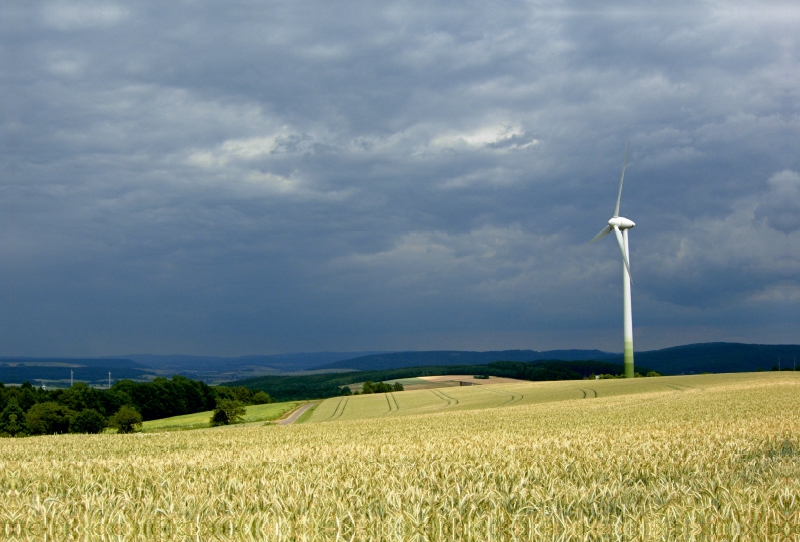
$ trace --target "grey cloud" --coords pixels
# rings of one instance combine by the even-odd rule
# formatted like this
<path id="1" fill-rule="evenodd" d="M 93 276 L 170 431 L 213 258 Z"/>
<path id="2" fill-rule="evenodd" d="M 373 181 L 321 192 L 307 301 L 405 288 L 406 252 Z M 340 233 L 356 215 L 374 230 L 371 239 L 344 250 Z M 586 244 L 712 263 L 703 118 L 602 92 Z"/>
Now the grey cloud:
<path id="1" fill-rule="evenodd" d="M 62 0 L 44 4 L 41 9 L 41 18 L 45 26 L 63 31 L 76 30 L 88 28 L 109 26 L 118 24 L 126 19 L 129 12 L 125 7 L 117 3 L 84 1 L 79 2 Z"/>
<path id="2" fill-rule="evenodd" d="M 660 9 L 637 3 L 391 4 L 366 8 L 358 3 L 210 4 L 16 3 L 13 25 L 3 26 L 2 91 L 4 177 L 0 210 L 8 225 L 0 234 L 6 264 L 0 272 L 0 299 L 15 310 L 3 317 L 5 353 L 111 354 L 128 351 L 228 354 L 321 349 L 616 346 L 620 264 L 613 244 L 584 246 L 611 215 L 626 141 L 632 139 L 622 210 L 638 223 L 631 240 L 636 283 L 635 320 L 653 346 L 682 342 L 687 320 L 721 340 L 741 336 L 743 321 L 757 329 L 782 329 L 797 316 L 797 160 L 789 142 L 798 140 L 796 8 L 778 6 L 779 15 L 742 16 L 740 4 L 683 3 Z"/>
<path id="3" fill-rule="evenodd" d="M 769 180 L 769 191 L 755 210 L 755 218 L 764 220 L 772 228 L 787 234 L 791 233 L 800 229 L 800 174 L 793 171 L 786 170 L 773 175 Z"/>
<path id="4" fill-rule="evenodd" d="M 800 240 L 797 234 L 798 226 L 777 234 L 775 225 L 783 226 L 792 223 L 784 211 L 789 206 L 796 205 L 797 173 L 784 171 L 770 176 L 768 189 L 755 195 L 742 198 L 736 202 L 727 216 L 689 221 L 685 220 L 668 234 L 660 234 L 657 247 L 650 250 L 644 258 L 643 266 L 655 281 L 649 291 L 654 296 L 676 304 L 699 307 L 736 304 L 749 300 L 772 298 L 793 301 L 800 298 L 800 254 L 796 249 Z"/>

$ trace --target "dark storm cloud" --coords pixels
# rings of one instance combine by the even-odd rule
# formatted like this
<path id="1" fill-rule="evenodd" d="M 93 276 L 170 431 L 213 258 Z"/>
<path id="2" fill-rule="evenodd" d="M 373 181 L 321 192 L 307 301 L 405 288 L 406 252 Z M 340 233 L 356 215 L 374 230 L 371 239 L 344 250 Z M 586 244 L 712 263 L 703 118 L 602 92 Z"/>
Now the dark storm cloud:
<path id="1" fill-rule="evenodd" d="M 3 22 L 3 130 L 2 235 L 3 350 L 5 354 L 118 354 L 124 352 L 231 354 L 357 349 L 619 347 L 620 257 L 612 240 L 585 246 L 612 212 L 625 143 L 632 141 L 621 211 L 638 223 L 631 233 L 635 324 L 642 348 L 704 340 L 793 342 L 800 298 L 798 119 L 798 9 L 788 4 L 678 3 L 657 9 L 638 3 L 405 3 L 366 7 L 361 3 L 136 3 L 57 1 L 13 4 Z"/>

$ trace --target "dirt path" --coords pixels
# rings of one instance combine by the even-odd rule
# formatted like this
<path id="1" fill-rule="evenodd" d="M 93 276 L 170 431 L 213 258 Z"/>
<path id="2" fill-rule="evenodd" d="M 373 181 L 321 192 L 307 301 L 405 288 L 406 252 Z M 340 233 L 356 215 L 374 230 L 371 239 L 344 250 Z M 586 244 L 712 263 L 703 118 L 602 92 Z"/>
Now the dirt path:
<path id="1" fill-rule="evenodd" d="M 319 402 L 312 402 L 304 405 L 292 412 L 287 418 L 281 419 L 276 422 L 277 425 L 288 425 L 293 423 L 305 412 L 309 409 L 319 404 Z"/>

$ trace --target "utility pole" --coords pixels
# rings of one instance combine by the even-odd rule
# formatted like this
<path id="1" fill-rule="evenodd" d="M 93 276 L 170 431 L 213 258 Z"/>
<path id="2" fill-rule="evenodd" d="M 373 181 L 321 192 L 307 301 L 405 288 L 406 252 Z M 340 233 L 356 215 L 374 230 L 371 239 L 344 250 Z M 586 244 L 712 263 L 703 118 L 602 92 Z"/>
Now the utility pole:
<path id="1" fill-rule="evenodd" d="M 110 391 L 111 383 L 111 374 L 109 370 L 108 377 L 108 388 Z"/>
<path id="2" fill-rule="evenodd" d="M 72 369 L 70 371 L 70 387 L 74 386 L 73 385 L 73 373 L 74 373 Z"/>

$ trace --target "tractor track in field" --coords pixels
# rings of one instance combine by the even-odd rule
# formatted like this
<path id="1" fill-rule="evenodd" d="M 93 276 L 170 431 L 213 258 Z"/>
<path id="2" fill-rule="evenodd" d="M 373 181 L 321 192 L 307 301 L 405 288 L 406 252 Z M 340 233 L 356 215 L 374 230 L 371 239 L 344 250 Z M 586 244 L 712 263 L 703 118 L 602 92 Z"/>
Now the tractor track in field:
<path id="1" fill-rule="evenodd" d="M 340 400 L 331 416 L 323 421 L 329 421 L 341 418 L 349 398 L 345 397 Z"/>
<path id="2" fill-rule="evenodd" d="M 499 395 L 508 396 L 509 400 L 491 408 L 495 408 L 501 406 L 505 406 L 513 404 L 521 400 L 524 396 L 521 394 L 515 394 L 511 392 L 505 392 L 493 389 L 483 386 L 476 386 L 475 388 L 482 391 Z"/>
<path id="3" fill-rule="evenodd" d="M 677 384 L 664 384 L 665 386 L 673 389 L 680 392 L 693 391 L 698 390 L 702 391 L 704 389 L 702 388 L 697 388 L 689 386 Z"/>
<path id="4" fill-rule="evenodd" d="M 596 390 L 589 388 L 576 388 L 578 387 L 574 388 L 577 389 L 583 393 L 583 399 L 587 399 L 596 398 L 598 397 Z"/>
<path id="5" fill-rule="evenodd" d="M 458 401 L 436 389 L 430 389 L 429 391 L 433 394 L 438 398 L 446 403 L 445 408 L 449 407 L 453 405 L 453 401 L 455 401 L 455 404 L 458 404 Z"/>
<path id="6" fill-rule="evenodd" d="M 443 396 L 455 402 L 456 406 L 457 405 L 461 402 L 459 400 L 451 396 L 440 390 L 438 390 Z"/>
<path id="7" fill-rule="evenodd" d="M 390 414 L 399 410 L 399 406 L 393 393 L 384 393 L 389 410 L 382 415 L 386 415 Z M 394 402 L 394 407 L 392 403 L 392 402 Z"/>

